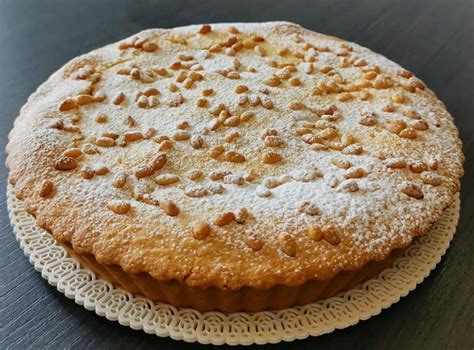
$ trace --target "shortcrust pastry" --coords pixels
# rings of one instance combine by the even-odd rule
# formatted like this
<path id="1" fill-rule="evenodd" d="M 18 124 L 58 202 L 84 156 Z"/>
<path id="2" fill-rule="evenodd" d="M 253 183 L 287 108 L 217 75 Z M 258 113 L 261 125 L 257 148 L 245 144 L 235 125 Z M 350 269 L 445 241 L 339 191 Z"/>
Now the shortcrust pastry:
<path id="1" fill-rule="evenodd" d="M 461 143 L 449 112 L 424 83 L 407 70 L 364 47 L 284 22 L 198 25 L 171 29 L 152 29 L 71 60 L 41 85 L 22 109 L 10 137 L 7 149 L 11 184 L 39 225 L 48 231 L 87 266 L 110 281 L 152 299 L 205 310 L 252 311 L 308 303 L 344 290 L 374 275 L 437 220 L 459 190 L 463 158 Z"/>

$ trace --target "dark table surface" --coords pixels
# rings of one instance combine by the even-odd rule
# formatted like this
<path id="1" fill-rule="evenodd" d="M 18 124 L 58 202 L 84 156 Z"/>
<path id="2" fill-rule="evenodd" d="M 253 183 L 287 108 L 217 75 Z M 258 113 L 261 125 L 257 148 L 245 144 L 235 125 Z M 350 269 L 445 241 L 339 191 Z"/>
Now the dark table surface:
<path id="1" fill-rule="evenodd" d="M 175 0 L 153 1 L 95 1 L 91 0 L 69 1 L 0 0 L 0 137 L 2 150 L 13 121 L 29 95 L 52 73 L 73 57 L 150 27 L 169 27 L 197 23 L 281 20 L 293 21 L 313 30 L 354 41 L 386 56 L 412 71 L 432 88 L 454 116 L 464 144 L 466 163 L 461 195 L 462 211 L 457 233 L 451 247 L 439 265 L 418 288 L 382 314 L 352 327 L 319 337 L 291 343 L 281 343 L 274 348 L 375 349 L 474 349 L 474 343 L 474 214 L 474 13 L 474 0 L 420 1 L 363 0 L 348 2 L 334 0 L 322 1 L 253 1 L 249 0 L 181 1 Z M 205 346 L 163 339 L 124 327 L 100 317 L 69 300 L 46 283 L 27 261 L 14 238 L 9 222 L 5 200 L 7 170 L 0 166 L 0 349 L 53 348 L 126 348 L 197 349 Z"/>

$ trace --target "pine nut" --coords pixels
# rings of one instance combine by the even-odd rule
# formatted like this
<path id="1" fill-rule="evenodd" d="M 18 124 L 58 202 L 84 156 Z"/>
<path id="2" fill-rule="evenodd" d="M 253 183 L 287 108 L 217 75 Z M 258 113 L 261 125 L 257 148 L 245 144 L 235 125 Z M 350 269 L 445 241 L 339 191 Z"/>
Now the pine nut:
<path id="1" fill-rule="evenodd" d="M 204 24 L 206 25 L 203 25 L 199 28 L 198 33 L 204 35 L 210 33 L 211 31 L 212 30 L 210 25 L 208 24 Z"/>
<path id="2" fill-rule="evenodd" d="M 153 52 L 157 50 L 158 46 L 157 44 L 150 42 L 145 42 L 142 47 L 143 51 L 148 52 Z"/>
<path id="3" fill-rule="evenodd" d="M 164 186 L 168 185 L 173 184 L 179 181 L 179 177 L 177 175 L 171 174 L 162 174 L 155 177 L 155 181 L 158 185 L 162 185 Z"/>
<path id="4" fill-rule="evenodd" d="M 432 172 L 422 172 L 420 176 L 421 180 L 426 184 L 428 184 L 434 186 L 439 186 L 442 182 L 442 178 L 436 174 Z"/>
<path id="5" fill-rule="evenodd" d="M 311 216 L 317 215 L 319 214 L 319 210 L 317 206 L 315 204 L 308 202 L 302 202 L 299 207 L 298 209 L 300 213 L 304 213 Z"/>
<path id="6" fill-rule="evenodd" d="M 385 164 L 388 168 L 395 169 L 401 169 L 406 167 L 406 161 L 400 158 L 390 158 L 386 160 L 385 159 Z"/>
<path id="7" fill-rule="evenodd" d="M 126 132 L 124 133 L 124 137 L 125 141 L 130 142 L 138 141 L 139 140 L 143 139 L 143 135 L 141 132 L 135 131 L 129 131 L 131 132 Z"/>
<path id="8" fill-rule="evenodd" d="M 121 171 L 116 174 L 113 179 L 112 184 L 115 188 L 122 188 L 125 186 L 127 179 L 127 175 L 125 172 Z"/>
<path id="9" fill-rule="evenodd" d="M 245 92 L 249 90 L 249 88 L 245 85 L 239 85 L 235 88 L 235 92 L 238 94 L 244 93 Z"/>
<path id="10" fill-rule="evenodd" d="M 94 170 L 94 172 L 95 174 L 101 176 L 99 175 L 104 175 L 109 172 L 109 171 L 108 167 L 104 166 L 100 166 L 98 167 Z"/>
<path id="11" fill-rule="evenodd" d="M 203 147 L 204 141 L 202 137 L 198 135 L 193 135 L 190 140 L 190 144 L 192 148 L 197 149 L 199 149 Z"/>
<path id="12" fill-rule="evenodd" d="M 215 216 L 213 221 L 216 226 L 224 226 L 230 223 L 235 220 L 235 214 L 232 212 L 224 212 L 226 213 L 222 213 Z"/>
<path id="13" fill-rule="evenodd" d="M 399 136 L 406 139 L 415 139 L 417 136 L 416 130 L 410 127 L 406 128 L 401 131 L 400 130 Z"/>
<path id="14" fill-rule="evenodd" d="M 121 92 L 116 95 L 115 96 L 112 100 L 112 102 L 116 105 L 120 105 L 125 99 L 125 94 L 122 92 Z"/>
<path id="15" fill-rule="evenodd" d="M 112 200 L 107 204 L 107 208 L 114 212 L 115 213 L 120 215 L 125 214 L 131 209 L 131 207 L 130 203 L 127 202 L 122 200 Z"/>
<path id="16" fill-rule="evenodd" d="M 94 98 L 92 96 L 84 94 L 80 94 L 82 95 L 77 96 L 76 100 L 76 104 L 79 105 L 84 105 L 89 104 L 95 102 Z"/>
<path id="17" fill-rule="evenodd" d="M 243 112 L 240 116 L 240 121 L 243 122 L 249 121 L 250 119 L 254 117 L 254 113 L 250 111 L 247 111 Z"/>
<path id="18" fill-rule="evenodd" d="M 273 76 L 263 81 L 264 84 L 272 87 L 276 87 L 280 85 L 281 83 L 281 82 L 280 78 L 275 75 L 273 75 Z"/>
<path id="19" fill-rule="evenodd" d="M 282 156 L 278 153 L 274 152 L 267 152 L 263 154 L 263 158 L 262 159 L 264 164 L 274 164 L 279 162 L 282 160 Z"/>
<path id="20" fill-rule="evenodd" d="M 258 251 L 262 249 L 264 244 L 262 239 L 256 236 L 255 234 L 247 232 L 244 236 L 244 241 L 248 247 L 254 251 Z"/>
<path id="21" fill-rule="evenodd" d="M 49 197 L 53 194 L 54 190 L 54 185 L 52 181 L 48 180 L 43 180 L 39 192 L 39 196 L 44 198 Z"/>
<path id="22" fill-rule="evenodd" d="M 340 239 L 337 233 L 337 230 L 333 225 L 329 224 L 322 227 L 322 234 L 325 241 L 326 241 L 332 245 L 337 245 L 340 243 Z"/>
<path id="23" fill-rule="evenodd" d="M 209 236 L 211 229 L 210 225 L 206 222 L 202 221 L 198 221 L 192 224 L 192 234 L 195 239 L 202 240 Z"/>
<path id="24" fill-rule="evenodd" d="M 428 123 L 424 121 L 420 120 L 417 121 L 411 125 L 414 130 L 424 131 L 428 129 L 429 127 Z"/>
<path id="25" fill-rule="evenodd" d="M 55 163 L 54 166 L 56 170 L 65 171 L 71 170 L 76 168 L 78 164 L 77 160 L 74 158 L 65 156 L 61 156 Z"/>
<path id="26" fill-rule="evenodd" d="M 150 176 L 155 172 L 152 165 L 143 165 L 145 166 L 141 166 L 136 169 L 135 174 L 136 178 L 138 178 L 138 179 Z"/>
<path id="27" fill-rule="evenodd" d="M 283 139 L 278 136 L 266 136 L 264 142 L 266 146 L 271 147 L 277 147 L 282 145 L 283 143 Z"/>
<path id="28" fill-rule="evenodd" d="M 157 171 L 161 169 L 166 164 L 167 160 L 167 155 L 164 153 L 160 152 L 153 158 L 151 162 L 151 166 L 154 171 Z"/>
<path id="29" fill-rule="evenodd" d="M 296 243 L 293 237 L 286 233 L 278 235 L 278 241 L 282 252 L 291 257 L 294 257 L 296 254 Z"/>
<path id="30" fill-rule="evenodd" d="M 307 230 L 309 238 L 315 241 L 319 241 L 323 238 L 323 234 L 321 229 L 317 226 L 310 224 L 309 223 Z"/>
<path id="31" fill-rule="evenodd" d="M 61 102 L 61 103 L 59 106 L 59 111 L 63 112 L 71 110 L 77 108 L 77 106 L 75 102 L 71 99 L 69 98 L 65 100 Z"/>
<path id="32" fill-rule="evenodd" d="M 173 217 L 178 215 L 180 213 L 180 209 L 179 208 L 173 201 L 169 200 L 160 200 L 159 203 L 160 207 L 164 210 L 166 214 Z"/>
<path id="33" fill-rule="evenodd" d="M 115 145 L 115 141 L 113 138 L 107 137 L 100 137 L 98 138 L 97 138 L 95 143 L 96 143 L 97 146 L 106 147 L 111 147 Z"/>
<path id="34" fill-rule="evenodd" d="M 404 181 L 400 186 L 400 191 L 410 197 L 417 199 L 423 199 L 424 196 L 422 191 L 421 188 L 414 184 L 406 181 Z"/>
<path id="35" fill-rule="evenodd" d="M 225 150 L 223 146 L 214 146 L 216 147 L 212 147 L 209 154 L 210 157 L 215 159 L 219 157 L 224 151 Z"/>
<path id="36" fill-rule="evenodd" d="M 347 179 L 351 179 L 360 178 L 366 176 L 366 172 L 361 168 L 356 168 L 352 169 L 349 169 L 344 172 L 343 177 Z"/>
<path id="37" fill-rule="evenodd" d="M 417 173 L 422 173 L 422 172 L 427 170 L 427 166 L 423 162 L 417 161 L 419 162 L 414 162 L 409 165 L 409 168 L 412 172 Z"/>
<path id="38" fill-rule="evenodd" d="M 196 101 L 196 106 L 200 108 L 205 108 L 208 104 L 208 103 L 207 99 L 203 98 L 198 98 Z"/>
<path id="39" fill-rule="evenodd" d="M 186 196 L 194 198 L 198 198 L 206 196 L 208 193 L 208 191 L 206 187 L 200 186 L 196 186 L 186 189 L 185 194 Z"/>
<path id="40" fill-rule="evenodd" d="M 224 159 L 227 161 L 235 163 L 241 163 L 246 161 L 245 157 L 241 154 L 237 152 L 233 151 L 229 151 L 224 154 Z"/>
<path id="41" fill-rule="evenodd" d="M 332 164 L 333 164 L 337 167 L 342 169 L 346 169 L 350 168 L 352 164 L 349 161 L 337 158 L 332 158 L 331 160 Z"/>
<path id="42" fill-rule="evenodd" d="M 187 140 L 191 137 L 189 133 L 187 131 L 181 130 L 179 130 L 175 132 L 172 137 L 174 141 L 182 141 Z"/>
<path id="43" fill-rule="evenodd" d="M 63 156 L 74 158 L 77 158 L 81 156 L 82 152 L 79 148 L 71 148 L 69 149 L 68 149 L 63 152 Z"/>

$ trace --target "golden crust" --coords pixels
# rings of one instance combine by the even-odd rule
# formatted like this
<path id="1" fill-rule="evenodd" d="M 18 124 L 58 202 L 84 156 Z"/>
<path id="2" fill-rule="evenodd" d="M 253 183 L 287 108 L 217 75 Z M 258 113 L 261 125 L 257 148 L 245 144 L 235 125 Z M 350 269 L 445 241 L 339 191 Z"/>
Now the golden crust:
<path id="1" fill-rule="evenodd" d="M 349 290 L 374 277 L 385 268 L 390 267 L 395 260 L 402 255 L 404 250 L 394 250 L 386 259 L 377 262 L 373 261 L 356 271 L 344 271 L 329 280 L 309 280 L 298 286 L 291 287 L 279 284 L 266 289 L 258 289 L 250 287 L 243 287 L 237 290 L 224 290 L 214 287 L 204 288 L 190 287 L 183 283 L 174 280 L 166 281 L 161 281 L 154 279 L 148 274 L 144 273 L 138 274 L 127 274 L 118 266 L 109 266 L 100 264 L 90 255 L 77 255 L 70 246 L 64 245 L 70 254 L 78 259 L 84 266 L 111 283 L 119 286 L 133 294 L 140 294 L 153 301 L 164 302 L 180 307 L 188 307 L 203 311 L 217 310 L 224 312 L 256 312 L 269 309 L 274 310 L 283 309 L 296 305 L 303 305 L 334 296 L 341 292 Z"/>
<path id="2" fill-rule="evenodd" d="M 21 112 L 9 137 L 7 165 L 18 196 L 41 225 L 59 241 L 71 243 L 76 254 L 91 254 L 102 265 L 119 265 L 127 274 L 148 273 L 158 281 L 174 280 L 192 287 L 236 290 L 245 287 L 267 289 L 276 285 L 297 286 L 314 279 L 327 281 L 342 272 L 361 269 L 367 262 L 385 260 L 393 250 L 408 246 L 413 238 L 424 233 L 450 203 L 459 188 L 463 159 L 461 142 L 451 117 L 437 97 L 419 81 L 404 74 L 398 65 L 358 45 L 309 31 L 290 23 L 273 22 L 258 24 L 214 24 L 210 34 L 196 34 L 199 26 L 144 31 L 122 42 L 122 50 L 113 44 L 74 59 L 54 74 L 31 96 Z M 166 165 L 152 174 L 177 174 L 181 180 L 175 184 L 158 185 L 149 177 L 138 178 L 137 168 L 149 165 L 162 148 L 168 158 Z M 239 28 L 238 41 L 252 40 L 252 34 L 263 37 L 262 49 L 246 48 L 236 52 L 222 48 L 220 52 L 207 54 L 208 48 L 231 37 L 227 30 L 230 25 Z M 225 121 L 216 131 L 208 127 L 218 103 L 224 103 L 230 116 L 237 116 L 248 109 L 256 113 L 254 118 L 237 126 Z M 84 153 L 76 160 L 61 160 L 63 152 L 91 142 L 88 136 L 95 136 L 99 154 Z M 239 104 L 234 89 L 243 84 L 250 86 L 249 99 L 271 100 L 271 106 Z M 205 146 L 198 150 L 181 134 L 173 138 L 183 121 L 189 122 L 189 136 L 201 135 Z M 266 147 L 260 135 L 268 129 L 276 129 L 285 142 L 282 147 Z M 251 214 L 247 219 L 237 218 L 222 227 L 214 221 L 216 216 L 231 211 L 236 216 L 243 207 Z M 211 233 L 202 240 L 192 235 L 192 224 L 197 220 L 211 223 Z M 176 61 L 200 64 L 204 67 L 183 68 L 188 77 L 179 83 L 179 71 L 167 68 Z M 147 136 L 152 127 L 170 138 L 173 148 L 168 149 Z M 195 103 L 204 88 L 214 88 L 207 108 L 198 108 Z M 310 146 L 298 133 L 308 124 L 311 134 L 323 139 Z M 278 152 L 283 158 L 272 165 L 261 162 L 262 152 Z M 119 145 L 127 131 L 141 131 L 144 139 Z M 160 94 L 135 101 L 135 93 L 151 87 L 157 88 Z M 215 181 L 210 179 L 210 171 L 225 171 L 238 175 Z M 299 69 L 289 75 L 301 82 L 286 80 L 284 63 L 295 63 Z M 44 197 L 39 195 L 44 179 L 54 184 L 54 192 Z M 128 178 L 123 188 L 114 187 L 115 176 L 126 171 Z M 335 157 L 343 158 L 353 166 L 346 170 L 333 165 Z M 202 171 L 206 175 L 199 181 L 188 180 L 188 171 Z M 309 227 L 326 232 L 322 240 L 310 238 Z M 281 86 L 265 85 L 264 80 L 278 73 Z M 209 156 L 211 148 L 225 145 L 225 152 L 215 158 Z M 235 130 L 241 134 L 237 141 L 226 142 L 223 137 Z M 158 48 L 151 52 L 144 51 L 143 40 L 157 44 Z M 79 95 L 92 96 L 93 103 L 80 105 Z M 388 166 L 396 157 L 407 164 L 402 168 Z M 167 199 L 177 204 L 179 213 L 172 216 Z M 108 123 L 95 122 L 98 114 L 107 114 Z M 202 74 L 202 81 L 189 78 L 191 71 Z M 359 149 L 342 137 L 350 134 Z M 370 113 L 375 113 L 376 125 L 367 126 L 359 123 L 372 124 Z M 338 75 L 343 76 L 335 86 L 328 84 Z M 109 172 L 99 175 L 99 166 L 107 166 Z M 248 237 L 257 238 L 261 246 L 250 243 Z M 171 92 L 170 83 L 177 84 L 179 91 Z M 108 132 L 103 144 L 96 140 Z M 122 206 L 116 207 L 110 203 L 118 200 Z M 362 173 L 348 171 L 361 167 Z M 282 51 L 289 47 L 290 58 Z M 427 131 L 418 121 L 427 122 Z M 243 159 L 227 151 L 239 152 Z M 377 78 L 369 80 L 372 70 Z M 128 74 L 117 74 L 121 68 Z M 330 119 L 339 112 L 338 120 Z M 107 96 L 102 102 L 100 92 Z"/>

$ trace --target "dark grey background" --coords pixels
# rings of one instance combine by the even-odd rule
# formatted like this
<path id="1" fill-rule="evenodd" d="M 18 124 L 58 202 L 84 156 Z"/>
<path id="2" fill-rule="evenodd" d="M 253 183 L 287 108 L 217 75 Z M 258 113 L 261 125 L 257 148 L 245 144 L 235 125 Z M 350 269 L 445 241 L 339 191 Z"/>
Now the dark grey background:
<path id="1" fill-rule="evenodd" d="M 465 173 L 462 190 L 462 211 L 457 233 L 450 249 L 437 268 L 414 292 L 380 315 L 353 327 L 320 337 L 292 343 L 282 343 L 273 347 L 281 349 L 474 349 L 474 283 L 473 279 L 474 231 L 473 207 L 474 149 L 474 2 L 470 0 L 436 1 L 392 1 L 388 0 L 330 1 L 252 1 L 248 0 L 216 1 L 94 1 L 90 0 L 68 1 L 0 0 L 0 134 L 2 150 L 13 121 L 29 95 L 52 73 L 73 57 L 150 27 L 166 27 L 207 22 L 284 20 L 293 21 L 313 30 L 352 40 L 386 56 L 412 71 L 432 88 L 454 116 L 463 140 L 466 157 Z M 0 349 L 124 348 L 196 349 L 204 346 L 163 339 L 126 328 L 83 309 L 48 285 L 27 261 L 12 234 L 5 203 L 6 170 L 0 164 Z"/>

